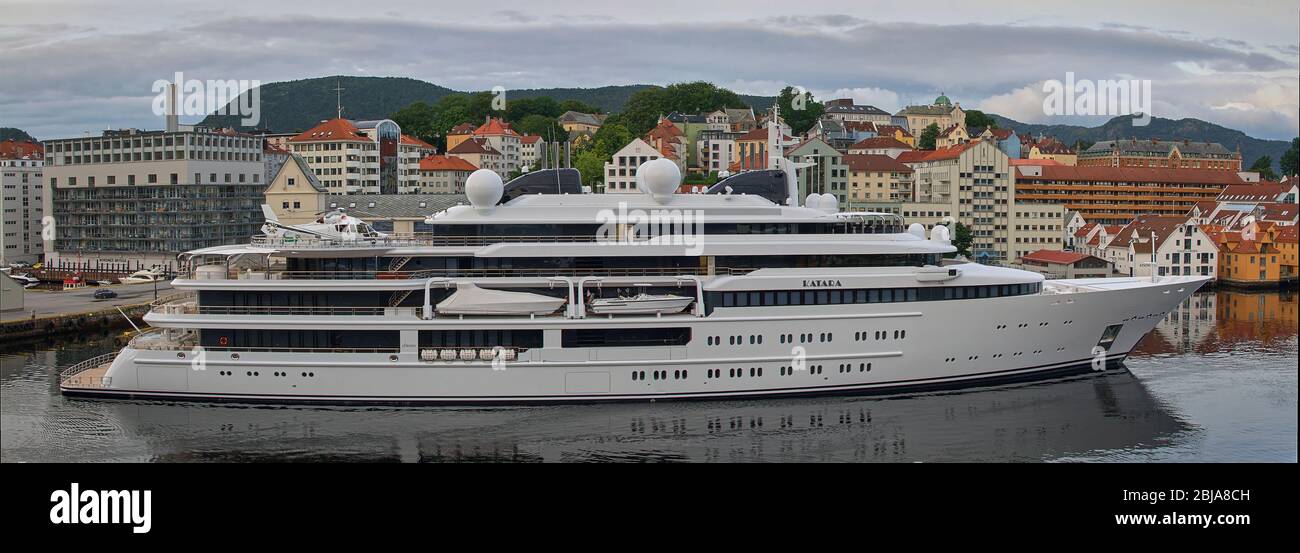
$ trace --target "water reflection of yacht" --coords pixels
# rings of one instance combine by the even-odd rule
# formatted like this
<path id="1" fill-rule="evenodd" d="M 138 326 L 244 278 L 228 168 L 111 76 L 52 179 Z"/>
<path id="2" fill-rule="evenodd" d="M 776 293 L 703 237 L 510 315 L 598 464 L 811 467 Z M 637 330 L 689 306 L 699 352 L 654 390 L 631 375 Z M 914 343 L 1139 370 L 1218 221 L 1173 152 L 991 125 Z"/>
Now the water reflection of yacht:
<path id="1" fill-rule="evenodd" d="M 1144 385 L 1125 370 L 954 393 L 933 393 L 887 398 L 864 397 L 668 404 L 611 404 L 572 406 L 562 410 L 540 407 L 457 409 L 310 407 L 282 408 L 147 402 L 110 402 L 93 407 L 108 418 L 101 423 L 144 441 L 154 460 L 220 461 L 315 460 L 350 461 L 582 461 L 605 460 L 652 461 L 1025 461 L 1084 456 L 1101 451 L 1138 455 L 1145 449 L 1168 444 L 1192 429 L 1151 396 Z"/>

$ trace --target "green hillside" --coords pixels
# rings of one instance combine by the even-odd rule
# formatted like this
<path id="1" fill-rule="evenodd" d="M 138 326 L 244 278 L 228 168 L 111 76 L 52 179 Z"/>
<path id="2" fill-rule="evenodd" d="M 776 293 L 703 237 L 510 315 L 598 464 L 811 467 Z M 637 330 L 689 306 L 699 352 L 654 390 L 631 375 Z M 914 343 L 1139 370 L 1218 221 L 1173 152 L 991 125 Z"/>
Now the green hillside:
<path id="1" fill-rule="evenodd" d="M 19 141 L 29 140 L 36 141 L 36 139 L 20 129 L 7 127 L 0 127 L 0 141 L 12 139 Z"/>

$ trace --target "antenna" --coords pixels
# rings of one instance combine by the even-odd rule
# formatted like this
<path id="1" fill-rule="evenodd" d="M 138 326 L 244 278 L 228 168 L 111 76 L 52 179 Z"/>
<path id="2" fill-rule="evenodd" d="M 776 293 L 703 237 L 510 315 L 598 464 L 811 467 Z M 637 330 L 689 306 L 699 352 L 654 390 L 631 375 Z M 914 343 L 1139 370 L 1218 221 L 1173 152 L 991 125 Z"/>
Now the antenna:
<path id="1" fill-rule="evenodd" d="M 336 88 L 334 89 L 336 92 L 336 100 L 337 118 L 342 119 L 343 108 L 341 104 L 341 92 L 346 89 L 341 87 L 340 79 L 336 76 Z"/>

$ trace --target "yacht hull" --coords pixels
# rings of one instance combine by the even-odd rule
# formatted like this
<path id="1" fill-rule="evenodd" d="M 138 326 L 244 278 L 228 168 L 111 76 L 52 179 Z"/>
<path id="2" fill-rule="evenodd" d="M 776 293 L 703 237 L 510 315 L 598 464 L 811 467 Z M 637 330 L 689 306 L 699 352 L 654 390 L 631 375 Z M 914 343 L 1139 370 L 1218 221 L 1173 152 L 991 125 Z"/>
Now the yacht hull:
<path id="1" fill-rule="evenodd" d="M 124 348 L 97 379 L 66 378 L 60 388 L 68 396 L 213 401 L 351 404 L 516 404 L 728 399 L 826 395 L 892 394 L 987 385 L 1117 368 L 1137 342 L 1169 312 L 1205 282 L 1203 278 L 1173 277 L 1160 279 L 1091 279 L 1060 282 L 1051 289 L 1089 289 L 1084 291 L 969 300 L 881 304 L 717 308 L 708 316 L 634 317 L 612 320 L 551 319 L 526 322 L 544 330 L 633 326 L 691 327 L 691 341 L 681 346 L 566 348 L 557 343 L 520 352 L 519 359 L 506 363 L 478 360 L 423 360 L 414 343 L 391 352 L 294 352 Z M 400 328 L 436 328 L 438 321 L 413 321 Z"/>

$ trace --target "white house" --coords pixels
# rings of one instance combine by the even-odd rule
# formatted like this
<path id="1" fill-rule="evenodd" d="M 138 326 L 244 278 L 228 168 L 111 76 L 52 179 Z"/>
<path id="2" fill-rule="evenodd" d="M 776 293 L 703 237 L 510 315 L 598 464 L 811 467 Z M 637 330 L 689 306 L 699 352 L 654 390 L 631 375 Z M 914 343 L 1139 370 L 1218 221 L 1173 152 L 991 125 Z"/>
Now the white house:
<path id="1" fill-rule="evenodd" d="M 662 157 L 661 153 L 643 139 L 637 137 L 613 155 L 611 162 L 605 163 L 605 193 L 633 193 L 638 192 L 636 181 L 636 172 L 638 167 L 647 161 Z"/>
<path id="2" fill-rule="evenodd" d="M 1184 276 L 1188 275 L 1217 277 L 1218 247 L 1214 240 L 1197 225 L 1184 223 L 1175 226 L 1169 236 L 1161 240 L 1157 250 L 1156 261 L 1159 276 L 1167 275 Z"/>

